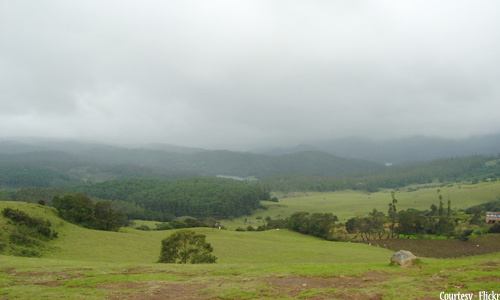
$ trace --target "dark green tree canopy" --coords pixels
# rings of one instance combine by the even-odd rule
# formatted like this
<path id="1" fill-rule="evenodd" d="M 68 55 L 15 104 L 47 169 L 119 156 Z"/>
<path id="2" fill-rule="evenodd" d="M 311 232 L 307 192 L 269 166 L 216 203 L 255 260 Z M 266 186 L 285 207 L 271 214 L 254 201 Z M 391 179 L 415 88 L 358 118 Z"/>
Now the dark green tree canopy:
<path id="1" fill-rule="evenodd" d="M 52 201 L 54 206 L 58 211 L 60 217 L 70 222 L 88 228 L 109 231 L 117 231 L 124 223 L 124 215 L 113 208 L 113 202 L 109 201 L 100 201 L 94 204 L 94 203 L 88 196 L 78 193 L 73 195 L 67 194 L 61 198 L 60 196 L 55 195 Z"/>
<path id="2" fill-rule="evenodd" d="M 197 234 L 191 230 L 184 229 L 176 232 L 162 240 L 161 252 L 160 254 L 159 263 L 182 263 L 180 264 L 190 263 L 194 264 L 201 263 L 215 263 L 218 258 L 211 254 L 213 251 L 211 244 L 205 241 L 206 236 L 202 234 Z"/>

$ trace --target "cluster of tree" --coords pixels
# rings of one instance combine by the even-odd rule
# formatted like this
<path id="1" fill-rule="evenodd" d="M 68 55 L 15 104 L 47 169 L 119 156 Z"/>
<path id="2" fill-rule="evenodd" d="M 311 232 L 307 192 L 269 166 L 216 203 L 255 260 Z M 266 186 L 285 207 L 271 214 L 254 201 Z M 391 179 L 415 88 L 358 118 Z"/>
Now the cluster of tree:
<path id="1" fill-rule="evenodd" d="M 307 212 L 294 212 L 289 218 L 272 220 L 269 216 L 265 219 L 266 223 L 256 227 L 250 225 L 245 229 L 248 231 L 261 231 L 275 229 L 287 229 L 304 234 L 319 237 L 328 240 L 334 240 L 333 231 L 335 224 L 338 220 L 337 216 L 330 213 L 313 213 L 311 214 Z M 236 231 L 246 231 L 242 228 L 237 228 Z"/>
<path id="2" fill-rule="evenodd" d="M 237 217 L 246 214 L 251 214 L 260 204 L 260 200 L 270 200 L 270 193 L 262 185 L 252 182 L 210 177 L 204 178 L 192 178 L 169 181 L 133 178 L 104 182 L 75 188 L 74 190 L 100 199 L 125 201 L 134 204 L 145 212 L 150 211 L 162 213 L 164 217 L 160 221 L 166 221 L 172 216 L 178 217 L 182 216 L 205 217 L 227 218 L 231 216 Z M 135 210 L 135 215 L 141 211 Z"/>
<path id="3" fill-rule="evenodd" d="M 74 194 L 79 193 L 84 194 L 95 199 L 112 201 L 114 208 L 122 213 L 129 220 L 136 219 L 169 222 L 175 218 L 183 216 L 224 218 L 237 217 L 246 214 L 251 214 L 256 208 L 260 207 L 260 200 L 267 200 L 278 201 L 270 198 L 270 186 L 256 182 L 210 177 L 203 178 L 191 178 L 168 181 L 156 179 L 128 178 L 66 188 L 25 188 L 18 191 L 5 191 L 0 194 L 2 200 L 22 201 L 36 203 L 41 199 L 49 205 L 55 205 L 52 200 L 55 195 L 59 198 L 66 194 Z"/>
<path id="4" fill-rule="evenodd" d="M 13 227 L 4 227 L 3 232 L 0 236 L 0 253 L 9 254 L 19 256 L 40 256 L 39 250 L 44 248 L 44 242 L 57 238 L 58 233 L 52 230 L 50 221 L 37 217 L 33 217 L 21 210 L 8 207 L 2 210 L 2 216 L 9 219 L 9 224 L 13 225 Z"/>
<path id="5" fill-rule="evenodd" d="M 435 180 L 442 182 L 452 182 L 464 180 L 474 182 L 481 180 L 485 181 L 488 180 L 493 181 L 500 177 L 500 164 L 486 164 L 490 161 L 496 161 L 497 157 L 489 156 L 470 156 L 457 158 L 441 159 L 430 162 L 414 164 L 398 167 L 394 166 L 377 171 L 368 171 L 352 173 L 345 173 L 333 176 L 316 176 L 302 173 L 302 174 L 295 173 L 283 174 L 261 178 L 260 182 L 270 185 L 273 191 L 281 191 L 285 193 L 292 193 L 296 191 L 330 191 L 350 189 L 355 190 L 365 190 L 369 192 L 376 192 L 380 188 L 398 188 L 414 184 L 423 184 L 432 182 Z"/>
<path id="6" fill-rule="evenodd" d="M 381 239 L 384 237 L 391 238 L 395 236 L 428 235 L 434 235 L 450 237 L 454 234 L 457 221 L 452 219 L 451 205 L 451 201 L 448 199 L 448 205 L 445 210 L 441 196 L 438 189 L 439 206 L 432 204 L 430 210 L 422 211 L 411 209 L 403 210 L 398 212 L 396 206 L 397 200 L 393 191 L 392 196 L 392 200 L 389 204 L 388 215 L 386 216 L 383 212 L 379 212 L 375 209 L 365 217 L 353 217 L 346 222 L 345 226 L 348 233 L 359 234 L 362 240 Z"/>
<path id="7" fill-rule="evenodd" d="M 387 234 L 389 236 L 388 232 L 384 226 L 387 221 L 387 219 L 383 212 L 379 212 L 374 208 L 373 211 L 366 217 L 355 217 L 348 220 L 345 224 L 346 231 L 349 233 L 353 233 L 360 234 L 362 240 L 368 240 L 377 238 L 381 239 Z"/>
<path id="8" fill-rule="evenodd" d="M 337 216 L 330 213 L 316 213 L 310 214 L 306 212 L 296 212 L 286 219 L 286 225 L 288 229 L 304 234 L 310 235 L 318 237 L 329 240 L 332 239 L 332 231 L 334 227 L 335 223 L 338 219 Z"/>
<path id="9" fill-rule="evenodd" d="M 183 229 L 172 234 L 168 237 L 162 240 L 160 256 L 158 262 L 161 263 L 177 263 L 184 264 L 189 263 L 193 264 L 202 263 L 216 263 L 217 257 L 211 254 L 213 251 L 211 244 L 206 242 L 206 236 L 202 234 L 198 234 L 191 230 Z"/>
<path id="10" fill-rule="evenodd" d="M 95 203 L 87 196 L 78 192 L 77 194 L 67 194 L 63 197 L 55 196 L 52 201 L 53 205 L 57 210 L 61 218 L 70 222 L 87 228 L 108 231 L 117 231 L 125 222 L 123 215 L 114 209 L 112 201 L 100 201 Z"/>

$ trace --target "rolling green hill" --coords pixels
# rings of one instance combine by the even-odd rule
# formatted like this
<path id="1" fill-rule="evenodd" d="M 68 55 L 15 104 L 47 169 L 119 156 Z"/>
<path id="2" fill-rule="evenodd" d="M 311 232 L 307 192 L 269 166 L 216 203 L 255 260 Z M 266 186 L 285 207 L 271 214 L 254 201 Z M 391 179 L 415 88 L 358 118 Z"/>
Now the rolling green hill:
<path id="1" fill-rule="evenodd" d="M 214 248 L 214 253 L 218 258 L 218 263 L 231 264 L 269 264 L 273 263 L 292 264 L 315 264 L 319 263 L 336 264 L 368 263 L 387 260 L 390 255 L 389 251 L 385 249 L 377 249 L 364 245 L 352 243 L 334 243 L 284 230 L 278 231 L 274 230 L 263 232 L 239 232 L 206 228 L 197 228 L 196 231 L 205 235 Z M 118 263 L 155 263 L 158 259 L 160 251 L 161 240 L 175 231 L 142 231 L 129 228 L 123 228 L 118 232 L 110 232 L 86 229 L 67 222 L 57 217 L 53 208 L 21 202 L 0 201 L 0 210 L 9 207 L 25 210 L 28 214 L 50 220 L 59 237 L 51 243 L 52 249 L 44 253 L 44 257 L 48 258 L 78 261 Z M 6 219 L 0 215 L 0 225 L 6 224 Z"/>
<path id="2" fill-rule="evenodd" d="M 31 215 L 49 219 L 59 234 L 59 238 L 52 242 L 42 258 L 29 258 L 0 255 L 0 299 L 229 299 L 439 299 L 440 293 L 473 292 L 476 296 L 481 291 L 496 291 L 498 287 L 500 257 L 498 253 L 454 259 L 422 258 L 415 268 L 404 268 L 389 266 L 388 261 L 393 252 L 382 247 L 353 243 L 330 242 L 284 230 L 274 230 L 263 232 L 240 232 L 200 228 L 194 230 L 206 235 L 207 242 L 211 243 L 218 260 L 217 264 L 186 265 L 153 263 L 158 259 L 161 240 L 173 231 L 148 232 L 125 228 L 118 232 L 108 232 L 85 229 L 59 219 L 52 208 L 20 202 L 0 201 L 0 209 L 10 207 L 22 209 Z M 5 226 L 6 220 L 0 216 L 0 226 Z"/>

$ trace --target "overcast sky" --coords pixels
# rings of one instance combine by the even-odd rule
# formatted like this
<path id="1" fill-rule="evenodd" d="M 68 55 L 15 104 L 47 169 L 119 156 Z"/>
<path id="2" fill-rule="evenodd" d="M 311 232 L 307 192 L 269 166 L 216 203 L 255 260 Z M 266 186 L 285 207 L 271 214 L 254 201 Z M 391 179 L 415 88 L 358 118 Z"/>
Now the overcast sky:
<path id="1" fill-rule="evenodd" d="M 206 1 L 90 1 L 44 1 L 0 0 L 0 137 L 27 136 L 73 138 L 120 143 L 157 142 L 208 148 L 244 149 L 262 145 L 292 144 L 316 138 L 325 139 L 352 136 L 376 138 L 393 138 L 417 135 L 457 138 L 500 132 L 500 1 Z"/>

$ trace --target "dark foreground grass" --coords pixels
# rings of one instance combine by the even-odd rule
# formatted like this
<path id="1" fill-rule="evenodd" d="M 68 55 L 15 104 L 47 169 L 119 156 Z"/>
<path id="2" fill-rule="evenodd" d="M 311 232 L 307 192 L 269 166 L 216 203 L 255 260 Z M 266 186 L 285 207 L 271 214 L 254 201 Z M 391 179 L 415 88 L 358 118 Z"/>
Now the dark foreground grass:
<path id="1" fill-rule="evenodd" d="M 457 259 L 432 259 L 424 258 L 417 266 L 407 269 L 391 266 L 386 262 L 345 265 L 327 264 L 301 265 L 220 264 L 210 265 L 133 264 L 82 262 L 36 258 L 24 258 L 0 256 L 0 299 L 186 299 L 439 299 L 440 292 L 456 293 L 488 291 L 498 290 L 500 286 L 500 254 L 491 254 Z"/>

